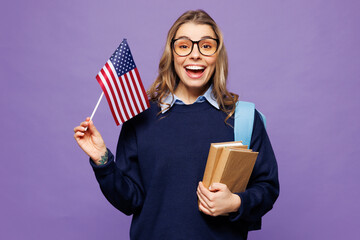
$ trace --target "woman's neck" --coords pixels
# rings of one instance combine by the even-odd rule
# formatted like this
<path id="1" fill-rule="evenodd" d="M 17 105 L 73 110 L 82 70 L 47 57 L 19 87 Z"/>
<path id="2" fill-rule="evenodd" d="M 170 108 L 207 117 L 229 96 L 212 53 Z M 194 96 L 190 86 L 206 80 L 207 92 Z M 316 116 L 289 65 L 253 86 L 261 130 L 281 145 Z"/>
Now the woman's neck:
<path id="1" fill-rule="evenodd" d="M 208 84 L 201 88 L 189 88 L 180 82 L 176 88 L 174 92 L 176 96 L 182 100 L 185 104 L 191 104 L 195 102 L 197 98 L 205 93 L 209 87 L 209 84 Z"/>

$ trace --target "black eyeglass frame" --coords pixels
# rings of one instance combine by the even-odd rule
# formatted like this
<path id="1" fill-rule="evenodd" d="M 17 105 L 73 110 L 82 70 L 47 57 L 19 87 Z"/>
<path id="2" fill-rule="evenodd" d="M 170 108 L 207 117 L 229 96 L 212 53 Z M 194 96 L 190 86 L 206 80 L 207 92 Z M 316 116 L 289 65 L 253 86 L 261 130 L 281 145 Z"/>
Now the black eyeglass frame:
<path id="1" fill-rule="evenodd" d="M 171 44 L 172 48 L 177 55 L 183 57 L 190 55 L 192 53 L 194 46 L 194 44 L 196 44 L 200 53 L 201 54 L 205 56 L 211 56 L 215 54 L 217 52 L 219 44 L 219 39 L 214 38 L 210 37 L 203 38 L 198 41 L 192 41 L 191 39 L 183 37 L 175 39 L 174 38 L 171 42 Z M 176 52 L 174 45 L 177 40 L 181 40 L 179 39 L 185 39 L 191 41 L 192 43 L 191 51 L 187 54 L 185 55 L 181 55 Z M 216 41 L 217 43 L 216 49 L 214 53 L 210 55 L 203 54 L 200 49 L 199 44 L 200 41 L 206 40 L 207 39 L 211 39 Z"/>

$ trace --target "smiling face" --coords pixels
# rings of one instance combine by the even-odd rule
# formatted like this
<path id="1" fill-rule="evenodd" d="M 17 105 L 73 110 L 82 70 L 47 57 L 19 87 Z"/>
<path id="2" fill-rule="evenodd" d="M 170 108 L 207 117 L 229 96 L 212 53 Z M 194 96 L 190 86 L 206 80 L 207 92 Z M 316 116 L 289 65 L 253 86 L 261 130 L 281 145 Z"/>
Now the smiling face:
<path id="1" fill-rule="evenodd" d="M 213 55 L 209 56 L 204 56 L 199 52 L 197 44 L 194 44 L 193 50 L 189 55 L 185 56 L 179 56 L 173 51 L 174 60 L 174 64 L 175 70 L 180 80 L 176 90 L 178 90 L 195 93 L 199 95 L 203 94 L 209 86 L 208 84 L 210 79 L 214 72 L 217 58 L 217 52 Z M 211 26 L 203 24 L 196 24 L 189 22 L 191 23 L 186 23 L 181 26 L 176 33 L 174 39 L 183 38 L 187 38 L 193 41 L 198 41 L 202 39 L 210 37 L 215 39 L 217 38 Z"/>

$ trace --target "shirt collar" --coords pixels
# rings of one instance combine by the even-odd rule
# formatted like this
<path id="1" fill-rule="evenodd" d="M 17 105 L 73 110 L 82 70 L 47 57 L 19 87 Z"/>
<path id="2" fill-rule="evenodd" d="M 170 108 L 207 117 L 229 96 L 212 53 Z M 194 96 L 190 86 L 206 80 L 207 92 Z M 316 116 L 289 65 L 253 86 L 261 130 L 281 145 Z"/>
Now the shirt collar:
<path id="1" fill-rule="evenodd" d="M 161 109 L 162 113 L 165 113 L 167 111 L 175 104 L 185 105 L 185 103 L 179 98 L 174 94 L 171 94 L 171 93 L 161 102 L 163 102 L 161 105 Z M 194 103 L 197 103 L 202 102 L 206 100 L 214 107 L 217 109 L 220 109 L 218 104 L 213 94 L 212 93 L 213 86 L 211 85 L 206 92 L 202 95 L 198 97 Z"/>

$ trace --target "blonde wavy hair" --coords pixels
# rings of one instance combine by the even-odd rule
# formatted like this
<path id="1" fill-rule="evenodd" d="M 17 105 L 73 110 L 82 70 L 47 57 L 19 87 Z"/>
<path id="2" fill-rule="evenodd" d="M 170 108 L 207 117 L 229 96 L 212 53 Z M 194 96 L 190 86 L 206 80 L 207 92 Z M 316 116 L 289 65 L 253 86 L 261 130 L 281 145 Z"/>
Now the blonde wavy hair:
<path id="1" fill-rule="evenodd" d="M 165 48 L 159 64 L 158 76 L 147 92 L 150 100 L 157 102 L 159 106 L 165 103 L 161 102 L 170 94 L 173 96 L 175 89 L 179 81 L 179 78 L 176 73 L 174 65 L 174 57 L 171 43 L 181 25 L 191 22 L 192 23 L 201 25 L 205 24 L 211 26 L 216 36 L 219 40 L 219 44 L 217 54 L 218 54 L 213 75 L 209 81 L 213 84 L 213 88 L 212 92 L 221 110 L 227 114 L 225 122 L 234 114 L 236 103 L 239 95 L 229 92 L 226 87 L 226 83 L 228 74 L 228 59 L 226 50 L 224 45 L 223 36 L 219 28 L 213 19 L 203 10 L 198 10 L 194 11 L 188 11 L 183 14 L 177 19 L 168 32 Z"/>

